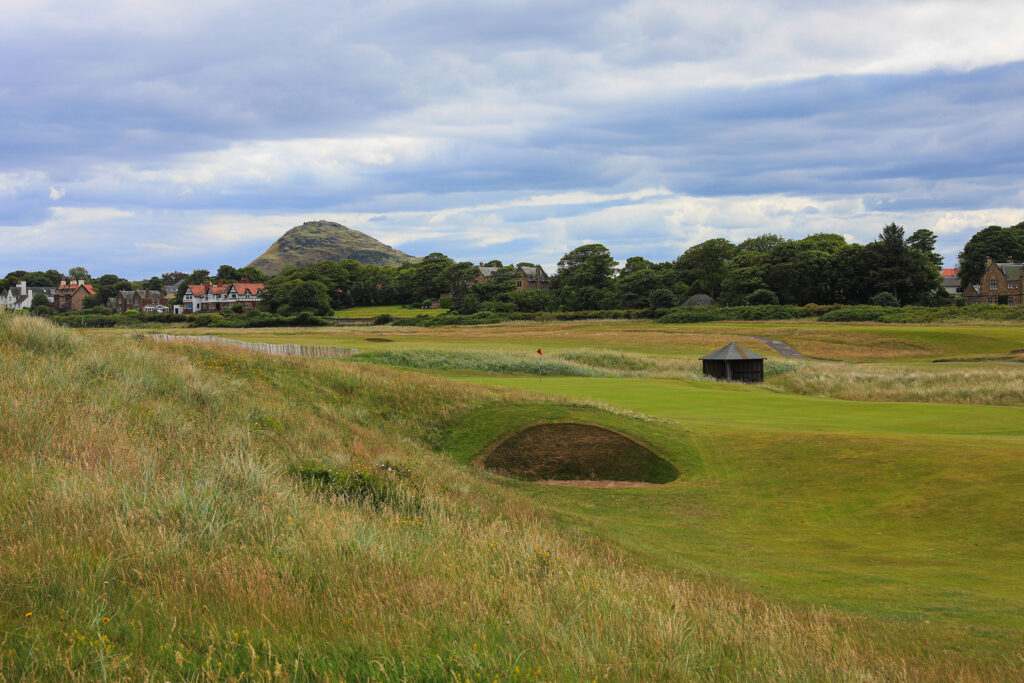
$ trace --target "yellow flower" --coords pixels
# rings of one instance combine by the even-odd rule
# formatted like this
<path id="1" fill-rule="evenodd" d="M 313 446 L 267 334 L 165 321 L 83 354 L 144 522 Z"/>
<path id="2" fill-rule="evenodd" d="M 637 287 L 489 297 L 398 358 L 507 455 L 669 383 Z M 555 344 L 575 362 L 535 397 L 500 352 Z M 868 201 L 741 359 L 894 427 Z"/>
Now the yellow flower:
<path id="1" fill-rule="evenodd" d="M 25 617 L 31 617 L 33 613 L 31 612 L 27 612 L 25 615 Z"/>
<path id="2" fill-rule="evenodd" d="M 103 618 L 102 619 L 102 623 L 107 623 L 111 620 L 109 618 L 105 617 Z"/>

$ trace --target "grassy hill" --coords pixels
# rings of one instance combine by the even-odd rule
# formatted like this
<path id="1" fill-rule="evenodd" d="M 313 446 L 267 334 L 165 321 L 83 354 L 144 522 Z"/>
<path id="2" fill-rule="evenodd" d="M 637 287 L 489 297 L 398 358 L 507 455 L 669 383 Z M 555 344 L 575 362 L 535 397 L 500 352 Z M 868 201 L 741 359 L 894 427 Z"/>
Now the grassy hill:
<path id="1" fill-rule="evenodd" d="M 382 243 L 370 236 L 337 223 L 322 220 L 306 222 L 287 231 L 259 257 L 249 264 L 268 274 L 275 274 L 289 266 L 311 265 L 323 261 L 338 261 L 353 259 L 364 265 L 391 266 L 414 260 L 411 256 Z"/>
<path id="2" fill-rule="evenodd" d="M 789 395 L 762 389 L 639 377 L 472 377 L 456 382 L 428 374 L 351 361 L 266 357 L 210 345 L 161 344 L 140 334 L 61 329 L 31 316 L 0 314 L 0 384 L 7 390 L 0 431 L 0 678 L 14 680 L 942 680 L 1008 680 L 1021 678 L 1020 493 L 1020 408 L 849 402 Z M 663 486 L 599 489 L 545 486 L 499 477 L 470 463 L 492 441 L 527 424 L 556 419 L 604 426 L 642 442 L 679 469 L 679 479 Z"/>

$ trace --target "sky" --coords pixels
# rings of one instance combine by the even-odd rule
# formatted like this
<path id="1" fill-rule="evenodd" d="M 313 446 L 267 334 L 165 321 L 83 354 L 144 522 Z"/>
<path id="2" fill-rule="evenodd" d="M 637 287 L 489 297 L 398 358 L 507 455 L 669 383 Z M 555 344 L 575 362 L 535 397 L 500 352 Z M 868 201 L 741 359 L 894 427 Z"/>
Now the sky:
<path id="1" fill-rule="evenodd" d="M 495 2 L 384 0 L 269 2 L 258 0 L 0 0 L 0 272 L 84 266 L 95 276 L 111 272 L 140 280 L 166 271 L 248 264 L 289 228 L 308 220 L 335 220 L 418 257 L 438 250 L 459 260 L 532 261 L 552 269 L 562 254 L 581 244 L 601 242 L 621 261 L 636 255 L 668 261 L 698 242 L 722 236 L 735 242 L 769 232 L 793 238 L 830 231 L 865 244 L 888 223 L 933 230 L 948 267 L 971 234 L 988 225 L 1012 225 L 1024 220 L 1024 7 L 1020 1 L 690 1 L 506 0 Z"/>

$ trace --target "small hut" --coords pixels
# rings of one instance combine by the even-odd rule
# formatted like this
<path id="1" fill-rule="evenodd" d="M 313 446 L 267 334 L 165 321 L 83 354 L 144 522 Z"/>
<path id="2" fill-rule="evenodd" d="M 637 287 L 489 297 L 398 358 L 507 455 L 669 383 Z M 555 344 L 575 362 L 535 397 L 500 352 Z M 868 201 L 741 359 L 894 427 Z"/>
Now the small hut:
<path id="1" fill-rule="evenodd" d="M 764 378 L 763 363 L 763 357 L 740 346 L 735 343 L 730 343 L 725 346 L 702 357 L 703 375 L 731 381 L 754 382 L 762 382 Z"/>

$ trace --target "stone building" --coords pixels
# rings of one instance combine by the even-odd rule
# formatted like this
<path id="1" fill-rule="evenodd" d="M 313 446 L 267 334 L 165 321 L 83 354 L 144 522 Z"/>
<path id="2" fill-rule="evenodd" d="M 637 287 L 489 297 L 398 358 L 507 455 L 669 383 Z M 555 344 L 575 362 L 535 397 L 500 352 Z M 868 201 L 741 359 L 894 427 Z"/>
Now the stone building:
<path id="1" fill-rule="evenodd" d="M 541 266 L 525 266 L 516 267 L 512 278 L 516 283 L 516 291 L 536 290 L 547 291 L 551 288 L 549 277 Z M 496 266 L 486 266 L 480 263 L 477 267 L 478 273 L 475 282 L 480 283 L 484 282 L 495 276 L 501 268 Z"/>
<path id="2" fill-rule="evenodd" d="M 96 294 L 95 290 L 83 280 L 71 279 L 60 281 L 60 285 L 55 289 L 53 300 L 53 311 L 58 313 L 83 310 L 85 297 Z"/>
<path id="3" fill-rule="evenodd" d="M 983 303 L 1011 305 L 1020 305 L 1022 301 L 1022 290 L 1021 283 L 1024 264 L 1017 264 L 1011 259 L 1004 263 L 996 263 L 989 257 L 986 261 L 986 268 L 979 284 L 970 284 L 964 290 L 963 294 L 969 304 L 979 304 Z"/>

